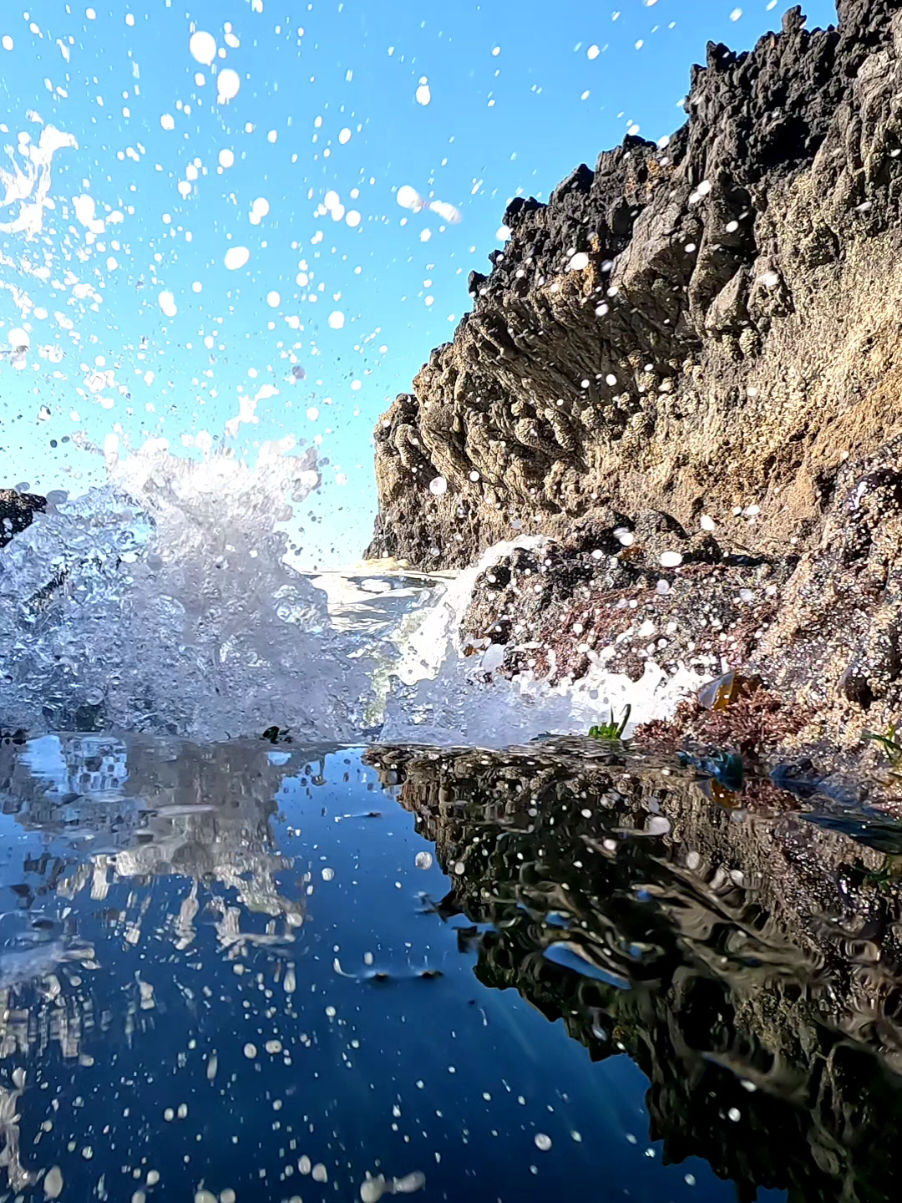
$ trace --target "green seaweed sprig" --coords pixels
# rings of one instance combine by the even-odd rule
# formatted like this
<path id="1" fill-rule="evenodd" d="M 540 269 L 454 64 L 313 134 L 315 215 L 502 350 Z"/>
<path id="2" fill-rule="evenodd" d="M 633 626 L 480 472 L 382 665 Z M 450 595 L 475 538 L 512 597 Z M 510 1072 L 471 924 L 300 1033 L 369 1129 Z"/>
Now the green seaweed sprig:
<path id="1" fill-rule="evenodd" d="M 610 710 L 609 722 L 591 727 L 588 733 L 590 738 L 606 741 L 621 741 L 631 713 L 631 705 L 627 704 L 619 721 L 615 720 L 613 708 Z"/>
<path id="2" fill-rule="evenodd" d="M 879 744 L 889 760 L 893 769 L 902 769 L 902 745 L 897 738 L 897 734 L 899 727 L 899 723 L 893 723 L 884 734 L 867 731 L 863 732 L 863 740 Z"/>

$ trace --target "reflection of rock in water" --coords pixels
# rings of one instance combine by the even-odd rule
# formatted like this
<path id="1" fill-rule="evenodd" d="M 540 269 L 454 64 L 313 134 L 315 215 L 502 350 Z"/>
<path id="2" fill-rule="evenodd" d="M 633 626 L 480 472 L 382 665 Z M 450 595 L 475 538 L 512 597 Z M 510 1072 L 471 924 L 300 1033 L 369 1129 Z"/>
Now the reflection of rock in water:
<path id="1" fill-rule="evenodd" d="M 893 1176 L 902 1172 L 894 1128 L 902 1083 L 902 895 L 891 858 L 793 813 L 758 818 L 719 808 L 690 781 L 656 769 L 522 753 L 381 749 L 367 756 L 436 848 L 455 884 L 439 911 L 464 914 L 475 926 L 460 939 L 478 943 L 477 977 L 491 987 L 516 989 L 551 1020 L 560 1020 L 597 1060 L 626 1050 L 652 1081 L 648 1096 L 653 1139 L 663 1139 L 669 1159 L 703 1156 L 721 1176 L 735 1179 L 742 1199 L 752 1199 L 758 1187 L 789 1189 L 793 1198 L 868 1201 L 895 1196 Z"/>
<path id="2" fill-rule="evenodd" d="M 259 946 L 288 951 L 304 921 L 303 903 L 281 895 L 276 877 L 292 863 L 276 851 L 269 826 L 284 768 L 261 744 L 191 745 L 148 740 L 81 735 L 41 738 L 24 745 L 0 744 L 0 796 L 5 814 L 14 814 L 25 829 L 45 836 L 49 850 L 24 859 L 18 903 L 55 920 L 67 902 L 86 889 L 101 904 L 116 882 L 145 887 L 169 879 L 163 899 L 164 915 L 150 909 L 151 891 L 134 890 L 124 907 L 108 907 L 99 914 L 108 932 L 129 947 L 140 948 L 146 922 L 182 951 L 194 942 L 199 913 L 216 929 L 220 951 L 232 960 Z M 133 980 L 120 1016 L 96 1016 L 90 974 L 98 966 L 79 942 L 70 917 L 65 928 L 46 941 L 0 949 L 0 1057 L 40 1052 L 55 1044 L 66 1058 L 80 1056 L 86 1029 L 122 1021 L 129 1037 L 153 1006 L 153 983 Z"/>
<path id="3" fill-rule="evenodd" d="M 255 744 L 240 743 L 199 746 L 177 742 L 169 746 L 161 741 L 77 735 L 44 737 L 21 748 L 3 748 L 8 764 L 0 764 L 0 781 L 5 813 L 14 813 L 28 828 L 95 840 L 102 834 L 112 838 L 60 888 L 68 898 L 91 881 L 92 897 L 102 901 L 114 880 L 175 874 L 233 887 L 247 909 L 279 916 L 296 907 L 280 898 L 274 877 L 287 864 L 274 851 L 268 822 L 277 809 L 274 797 L 284 772 Z"/>
<path id="4" fill-rule="evenodd" d="M 18 1104 L 24 1089 L 25 1081 L 25 1073 L 20 1067 L 11 1074 L 14 1089 L 0 1088 L 0 1138 L 4 1142 L 0 1154 L 0 1166 L 6 1169 L 10 1186 L 15 1192 L 24 1189 L 35 1181 L 36 1175 L 23 1167 L 20 1157 L 18 1116 Z"/>

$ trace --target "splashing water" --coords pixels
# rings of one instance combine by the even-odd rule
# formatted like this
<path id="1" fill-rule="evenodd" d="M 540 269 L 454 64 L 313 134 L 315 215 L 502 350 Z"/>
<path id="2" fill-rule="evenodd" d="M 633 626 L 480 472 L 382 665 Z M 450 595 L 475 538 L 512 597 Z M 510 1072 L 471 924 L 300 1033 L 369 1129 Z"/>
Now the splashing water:
<path id="1" fill-rule="evenodd" d="M 369 690 L 368 675 L 356 641 L 331 629 L 324 594 L 284 562 L 289 540 L 276 524 L 290 519 L 293 505 L 303 501 L 320 480 L 312 452 L 288 456 L 283 445 L 265 447 L 254 470 L 223 453 L 198 462 L 173 457 L 161 444 L 150 444 L 139 453 L 111 462 L 110 482 L 73 501 L 51 494 L 49 511 L 4 550 L 0 566 L 0 721 L 32 729 L 123 729 L 190 734 L 213 739 L 261 732 L 272 724 L 315 738 L 347 739 L 361 727 Z"/>
<path id="2" fill-rule="evenodd" d="M 614 649 L 601 653 L 589 673 L 579 681 L 552 685 L 527 670 L 510 680 L 498 673 L 505 649 L 493 643 L 479 655 L 465 658 L 460 636 L 461 626 L 478 578 L 518 548 L 535 550 L 548 544 L 543 536 L 523 536 L 491 546 L 476 563 L 434 593 L 425 605 L 407 615 L 395 636 L 400 652 L 394 688 L 386 703 L 382 738 L 389 740 L 447 743 L 460 742 L 495 748 L 530 739 L 540 733 L 585 732 L 613 707 L 619 711 L 628 704 L 640 722 L 671 717 L 679 701 L 709 680 L 684 667 L 670 676 L 649 659 L 638 682 L 623 674 L 613 673 L 605 666 Z"/>
<path id="3" fill-rule="evenodd" d="M 545 540 L 525 537 L 490 548 L 476 565 L 451 579 L 396 577 L 389 584 L 366 569 L 357 581 L 343 575 L 344 589 L 326 591 L 285 562 L 289 538 L 279 527 L 319 483 L 314 453 L 289 455 L 285 444 L 266 445 L 254 469 L 222 452 L 200 462 L 174 457 L 161 443 L 148 443 L 138 454 L 108 456 L 109 482 L 74 501 L 51 493 L 49 510 L 5 548 L 0 559 L 0 724 L 38 730 L 137 730 L 212 739 L 259 734 L 273 724 L 297 737 L 344 741 L 377 731 L 382 738 L 501 746 L 547 732 L 585 731 L 608 707 L 629 705 L 642 720 L 669 716 L 682 696 L 706 680 L 688 672 L 669 678 L 651 661 L 639 682 L 606 671 L 603 653 L 587 678 L 572 684 L 552 686 L 526 672 L 509 681 L 498 674 L 500 648 L 491 646 L 479 656 L 464 658 L 459 629 L 479 575 L 517 547 L 536 548 Z"/>

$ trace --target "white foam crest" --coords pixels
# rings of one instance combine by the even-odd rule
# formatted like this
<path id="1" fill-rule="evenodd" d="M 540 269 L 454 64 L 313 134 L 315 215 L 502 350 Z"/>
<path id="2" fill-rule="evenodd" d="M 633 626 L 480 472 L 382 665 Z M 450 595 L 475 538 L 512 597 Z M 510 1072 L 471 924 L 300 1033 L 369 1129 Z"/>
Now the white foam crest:
<path id="1" fill-rule="evenodd" d="M 274 724 L 309 738 L 348 740 L 357 737 L 368 701 L 369 679 L 358 640 L 331 629 L 323 593 L 284 562 L 288 539 L 278 528 L 319 481 L 313 451 L 291 456 L 283 445 L 267 446 L 253 469 L 223 453 L 199 462 L 176 458 L 158 443 L 120 460 L 109 448 L 110 482 L 72 501 L 50 495 L 51 508 L 5 548 L 0 557 L 0 724 L 40 729 L 125 729 L 180 733 L 206 740 L 258 733 Z"/>
<path id="2" fill-rule="evenodd" d="M 492 748 L 525 741 L 544 733 L 586 733 L 591 726 L 607 720 L 611 708 L 619 715 L 628 704 L 634 720 L 627 729 L 628 735 L 638 722 L 670 718 L 682 698 L 697 690 L 708 680 L 683 665 L 669 676 L 655 661 L 647 660 L 642 678 L 636 681 L 606 668 L 615 649 L 602 650 L 584 679 L 552 685 L 527 671 L 510 680 L 496 672 L 506 649 L 493 644 L 479 654 L 465 656 L 461 638 L 461 623 L 472 598 L 477 578 L 519 548 L 536 551 L 548 542 L 541 536 L 526 536 L 496 544 L 485 552 L 479 562 L 436 590 L 427 603 L 405 617 L 394 636 L 401 652 L 387 701 L 381 738 L 387 741 L 475 744 Z"/>

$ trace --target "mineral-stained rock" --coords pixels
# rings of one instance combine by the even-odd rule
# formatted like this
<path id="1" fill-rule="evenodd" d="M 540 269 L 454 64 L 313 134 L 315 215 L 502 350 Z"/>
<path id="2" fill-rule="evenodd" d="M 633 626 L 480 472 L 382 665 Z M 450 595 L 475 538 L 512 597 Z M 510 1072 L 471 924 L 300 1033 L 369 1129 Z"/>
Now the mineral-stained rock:
<path id="1" fill-rule="evenodd" d="M 14 535 L 27 528 L 31 523 L 35 512 L 41 512 L 45 509 L 46 501 L 42 496 L 26 493 L 20 493 L 12 489 L 0 489 L 0 548 L 6 545 Z"/>
<path id="2" fill-rule="evenodd" d="M 504 215 L 512 235 L 487 275 L 471 275 L 474 304 L 450 343 L 434 351 L 408 393 L 397 398 L 375 431 L 380 510 L 371 554 L 400 556 L 419 566 L 459 566 L 511 531 L 567 536 L 578 519 L 608 526 L 611 516 L 664 511 L 691 532 L 704 512 L 716 517 L 718 540 L 774 555 L 815 545 L 842 463 L 866 458 L 902 429 L 902 370 L 897 319 L 902 305 L 902 0 L 839 0 L 839 27 L 808 32 L 799 7 L 786 12 L 781 33 L 766 35 L 747 55 L 709 44 L 706 67 L 693 70 L 686 125 L 664 147 L 634 137 L 600 156 L 594 171 L 582 165 L 554 191 L 547 205 L 517 197 Z M 433 495 L 428 485 L 441 475 L 447 490 Z M 865 696 L 853 671 L 848 689 Z"/>

